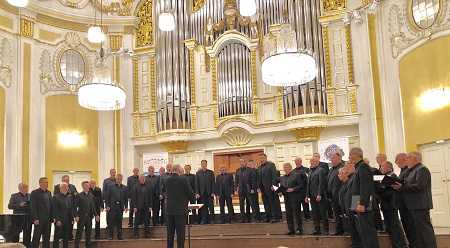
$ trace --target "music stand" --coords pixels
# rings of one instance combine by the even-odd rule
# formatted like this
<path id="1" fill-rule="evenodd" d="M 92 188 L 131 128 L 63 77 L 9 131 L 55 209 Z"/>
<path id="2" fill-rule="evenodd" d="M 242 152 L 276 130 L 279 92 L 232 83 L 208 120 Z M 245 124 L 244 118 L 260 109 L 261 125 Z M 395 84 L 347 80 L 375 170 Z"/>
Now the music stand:
<path id="1" fill-rule="evenodd" d="M 189 212 L 190 212 L 195 209 L 199 209 L 203 207 L 204 204 L 188 204 L 188 206 Z M 190 248 L 190 225 L 191 227 L 189 215 L 188 213 L 188 224 L 187 222 L 188 226 L 188 247 Z"/>

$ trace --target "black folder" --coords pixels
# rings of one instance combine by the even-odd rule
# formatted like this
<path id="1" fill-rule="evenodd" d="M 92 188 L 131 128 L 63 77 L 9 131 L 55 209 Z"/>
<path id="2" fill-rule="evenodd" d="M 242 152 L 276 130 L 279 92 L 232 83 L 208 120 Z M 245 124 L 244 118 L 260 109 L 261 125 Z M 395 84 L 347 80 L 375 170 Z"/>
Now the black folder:
<path id="1" fill-rule="evenodd" d="M 400 179 L 389 176 L 385 176 L 381 182 L 381 186 L 382 185 L 386 187 L 390 187 L 392 185 L 396 184 L 398 182 L 402 184 L 404 184 L 404 181 Z"/>

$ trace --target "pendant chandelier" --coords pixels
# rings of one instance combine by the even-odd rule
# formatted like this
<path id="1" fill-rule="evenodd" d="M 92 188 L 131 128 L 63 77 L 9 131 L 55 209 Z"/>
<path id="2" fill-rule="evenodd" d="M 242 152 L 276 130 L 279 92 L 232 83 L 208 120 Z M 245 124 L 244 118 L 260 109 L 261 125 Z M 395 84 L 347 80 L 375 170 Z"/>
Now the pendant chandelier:
<path id="1" fill-rule="evenodd" d="M 257 8 L 255 1 L 256 0 L 240 0 L 239 5 L 239 10 L 241 15 L 244 16 L 251 16 L 255 14 L 256 14 Z"/>
<path id="2" fill-rule="evenodd" d="M 298 49 L 297 45 L 296 34 L 292 27 L 288 17 L 286 6 L 285 5 L 284 16 L 279 33 L 276 38 L 276 48 L 269 51 L 264 54 L 261 67 L 263 83 L 273 86 L 280 86 L 284 87 L 305 84 L 309 82 L 315 78 L 317 73 L 316 62 L 311 51 L 306 49 Z"/>
<path id="3" fill-rule="evenodd" d="M 164 11 L 158 15 L 158 26 L 160 30 L 168 32 L 169 31 L 173 31 L 175 28 L 175 18 L 173 14 L 169 11 L 167 9 L 167 0 L 164 5 Z"/>
<path id="4" fill-rule="evenodd" d="M 105 37 L 104 33 L 103 35 L 102 24 L 102 10 L 100 10 L 101 14 L 101 22 L 100 27 L 98 24 L 97 26 L 96 17 L 96 9 L 94 5 L 94 16 L 95 20 L 94 21 L 94 25 L 90 26 L 88 30 L 88 40 L 93 43 L 100 43 L 104 41 Z M 103 6 L 102 4 L 102 0 L 101 2 L 101 6 Z"/>
<path id="5" fill-rule="evenodd" d="M 28 0 L 7 0 L 8 3 L 14 6 L 19 7 L 23 7 L 27 6 L 28 2 Z"/>
<path id="6" fill-rule="evenodd" d="M 78 101 L 79 105 L 87 109 L 104 111 L 117 110 L 124 108 L 125 105 L 126 95 L 122 85 L 120 83 L 116 82 L 111 79 L 111 71 L 107 64 L 107 60 L 104 54 L 103 48 L 100 49 L 100 57 L 96 59 L 93 71 L 92 80 L 81 85 L 78 91 Z"/>

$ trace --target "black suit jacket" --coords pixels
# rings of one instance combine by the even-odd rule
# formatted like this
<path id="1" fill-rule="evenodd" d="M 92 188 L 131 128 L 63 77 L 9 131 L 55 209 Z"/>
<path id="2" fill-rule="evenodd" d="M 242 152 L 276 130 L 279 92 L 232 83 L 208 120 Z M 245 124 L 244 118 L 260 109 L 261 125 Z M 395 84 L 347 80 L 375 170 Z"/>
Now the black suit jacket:
<path id="1" fill-rule="evenodd" d="M 128 191 L 128 195 L 131 199 L 133 188 L 134 190 L 134 186 L 139 184 L 139 176 L 136 176 L 132 175 L 127 178 L 127 183 L 126 183 Z"/>
<path id="2" fill-rule="evenodd" d="M 128 193 L 127 186 L 126 186 L 122 184 L 120 187 L 117 184 L 113 184 L 108 186 L 108 191 L 106 194 L 105 203 L 106 207 L 109 207 L 110 209 L 114 209 L 118 208 L 123 211 L 127 207 L 128 201 Z"/>
<path id="3" fill-rule="evenodd" d="M 380 185 L 377 192 L 376 193 L 380 196 L 381 202 L 381 210 L 396 210 L 397 208 L 397 200 L 396 200 L 398 193 L 398 191 L 390 187 L 385 187 Z M 398 178 L 396 174 L 392 172 L 388 172 L 390 173 L 385 174 L 385 176 L 389 176 L 394 178 Z"/>
<path id="4" fill-rule="evenodd" d="M 205 194 L 210 195 L 216 192 L 215 188 L 215 184 L 214 173 L 212 170 L 206 169 L 204 173 L 202 170 L 201 170 L 196 173 L 196 188 L 195 192 L 201 196 Z"/>
<path id="5" fill-rule="evenodd" d="M 193 191 L 195 191 L 195 187 L 196 175 L 194 174 L 189 173 L 191 174 L 183 174 L 182 176 L 187 178 L 191 187 Z"/>
<path id="6" fill-rule="evenodd" d="M 27 194 L 25 196 L 20 192 L 16 192 L 18 193 L 11 194 L 10 201 L 9 199 L 8 209 L 12 209 L 13 210 L 13 214 L 30 214 L 30 196 L 31 195 Z M 26 202 L 26 205 L 22 207 L 19 204 L 23 202 Z"/>
<path id="7" fill-rule="evenodd" d="M 239 195 L 245 195 L 246 193 L 250 193 L 251 190 L 255 190 L 256 186 L 256 182 L 254 181 L 254 177 L 255 171 L 251 168 L 250 168 L 246 166 L 243 168 L 240 167 L 236 169 L 234 188 L 234 190 L 239 192 Z"/>
<path id="8" fill-rule="evenodd" d="M 252 168 L 252 173 L 251 175 L 254 188 L 252 188 L 255 192 L 256 194 L 258 187 L 259 189 L 259 183 L 258 185 L 259 179 L 259 171 L 258 173 L 259 169 L 257 168 Z"/>
<path id="9" fill-rule="evenodd" d="M 75 209 L 75 217 L 84 218 L 88 218 L 92 219 L 94 215 L 95 216 L 99 216 L 95 208 L 95 203 L 94 196 L 90 193 L 87 194 L 87 196 L 84 192 L 80 192 L 75 198 L 75 205 L 74 203 Z"/>
<path id="10" fill-rule="evenodd" d="M 52 196 L 51 192 L 48 190 L 45 192 L 48 194 L 50 201 L 50 211 L 46 204 L 44 198 L 42 189 L 38 188 L 38 189 L 33 190 L 30 195 L 30 199 L 31 217 L 31 221 L 39 220 L 41 222 L 45 220 L 49 220 L 53 219 L 52 212 L 52 206 L 51 202 Z"/>
<path id="11" fill-rule="evenodd" d="M 265 191 L 267 192 L 271 191 L 271 190 L 272 185 L 276 185 L 279 181 L 277 171 L 274 163 L 268 161 L 263 164 L 260 165 L 258 172 L 258 178 L 259 182 L 258 183 L 259 187 L 258 187 L 261 191 Z"/>
<path id="12" fill-rule="evenodd" d="M 191 188 L 187 179 L 187 178 L 179 176 L 178 174 L 174 174 L 169 178 L 164 186 L 166 191 L 166 202 L 165 200 L 166 208 L 166 215 L 188 215 L 188 205 L 189 201 L 195 201 L 195 194 Z"/>
<path id="13" fill-rule="evenodd" d="M 374 184 L 373 177 L 373 173 L 370 166 L 366 164 L 363 160 L 361 160 L 355 164 L 355 170 L 353 182 L 350 191 L 352 195 L 360 195 L 359 203 L 367 208 L 370 202 L 371 197 L 375 194 Z"/>
<path id="14" fill-rule="evenodd" d="M 348 188 L 346 192 L 344 198 L 345 196 L 344 203 L 344 207 L 347 213 L 348 211 L 349 213 L 351 206 L 352 196 L 353 196 L 351 188 L 353 187 L 352 184 L 353 186 L 354 177 L 354 173 L 352 174 L 350 174 L 348 180 L 346 181 L 347 187 Z"/>
<path id="15" fill-rule="evenodd" d="M 344 166 L 344 162 L 342 160 L 340 164 L 339 164 L 335 167 L 331 167 L 327 175 L 327 192 L 329 197 L 333 196 L 337 196 L 342 185 L 342 181 L 338 178 L 338 170 Z M 331 193 L 330 191 L 331 188 Z"/>
<path id="16" fill-rule="evenodd" d="M 103 182 L 102 190 L 103 192 L 103 197 L 105 201 L 107 190 L 108 190 L 108 186 L 112 184 L 116 184 L 116 180 L 115 179 L 113 180 L 109 177 L 107 178 L 105 178 Z"/>
<path id="17" fill-rule="evenodd" d="M 160 174 L 159 183 L 159 195 L 163 195 L 167 192 L 165 192 L 165 188 L 164 186 L 168 178 L 171 177 L 172 173 L 168 174 L 170 173 L 165 173 L 161 175 Z"/>
<path id="18" fill-rule="evenodd" d="M 147 208 L 152 207 L 153 201 L 153 196 L 154 194 L 152 188 L 149 184 L 138 184 L 134 186 L 132 191 L 131 192 L 131 209 L 137 208 L 139 210 L 145 207 Z"/>
<path id="19" fill-rule="evenodd" d="M 160 182 L 160 177 L 159 175 L 155 175 L 151 176 L 149 174 L 146 178 L 145 184 L 150 186 L 152 190 L 151 190 L 153 195 L 151 196 L 154 198 L 159 197 L 160 190 L 159 186 Z"/>
<path id="20" fill-rule="evenodd" d="M 218 196 L 223 197 L 230 197 L 234 192 L 234 183 L 232 174 L 228 173 L 224 173 L 226 174 L 221 174 L 217 175 L 216 180 L 216 190 L 217 190 L 215 194 Z"/>
<path id="21" fill-rule="evenodd" d="M 323 170 L 324 168 L 324 173 L 327 175 L 329 172 L 329 168 L 328 163 L 323 162 L 319 162 L 319 168 L 320 166 Z"/>
<path id="22" fill-rule="evenodd" d="M 397 206 L 399 209 L 403 209 L 406 208 L 405 202 L 403 197 L 403 193 L 401 191 L 395 196 L 397 196 L 396 200 L 397 202 Z M 406 165 L 405 167 L 401 168 L 400 174 L 399 174 L 398 178 L 402 180 L 405 180 L 409 174 L 410 172 L 410 171 Z"/>
<path id="23" fill-rule="evenodd" d="M 401 189 L 404 199 L 406 207 L 411 210 L 428 210 L 433 208 L 432 196 L 431 189 L 431 174 L 428 168 L 420 163 L 411 168 L 408 176 L 405 180 L 405 184 L 402 185 Z"/>
<path id="24" fill-rule="evenodd" d="M 327 194 L 325 173 L 321 167 L 315 167 L 309 171 L 308 181 L 307 186 L 306 193 L 306 197 L 311 198 L 315 198 L 319 195 L 323 197 L 321 198 L 326 198 Z"/>
<path id="25" fill-rule="evenodd" d="M 73 196 L 71 195 L 64 195 L 60 193 L 58 194 L 53 196 L 52 201 L 53 217 L 57 223 L 59 221 L 62 223 L 68 223 L 66 222 L 72 223 L 74 218 L 73 207 Z"/>
<path id="26" fill-rule="evenodd" d="M 299 166 L 301 167 L 295 167 L 293 170 L 293 172 L 298 173 L 303 173 L 308 174 L 310 170 L 310 168 L 303 166 Z"/>
<path id="27" fill-rule="evenodd" d="M 349 189 L 350 176 L 349 174 L 349 179 L 346 180 L 348 181 L 343 182 L 341 189 L 340 188 L 338 196 L 339 202 L 339 207 L 341 208 L 341 212 L 345 214 L 347 210 L 346 203 L 346 196 Z M 347 207 L 350 208 L 350 205 Z M 352 173 L 351 175 L 353 175 Z"/>
<path id="28" fill-rule="evenodd" d="M 280 186 L 281 191 L 285 198 L 285 202 L 289 203 L 296 202 L 303 202 L 305 196 L 307 184 L 307 177 L 305 173 L 296 173 L 292 171 L 291 172 L 291 173 L 282 176 L 280 180 Z M 290 188 L 293 188 L 294 192 L 287 192 L 285 191 Z"/>
<path id="29" fill-rule="evenodd" d="M 69 194 L 73 196 L 74 196 L 78 193 L 76 187 L 72 184 L 68 184 L 68 193 L 66 194 Z M 59 191 L 60 184 L 58 184 L 54 186 L 54 189 L 53 194 L 56 195 L 60 194 L 60 189 Z"/>
<path id="30" fill-rule="evenodd" d="M 102 208 L 104 208 L 103 197 L 102 190 L 98 187 L 93 188 L 95 189 L 89 188 L 89 192 L 94 196 L 94 199 L 96 210 Z"/>

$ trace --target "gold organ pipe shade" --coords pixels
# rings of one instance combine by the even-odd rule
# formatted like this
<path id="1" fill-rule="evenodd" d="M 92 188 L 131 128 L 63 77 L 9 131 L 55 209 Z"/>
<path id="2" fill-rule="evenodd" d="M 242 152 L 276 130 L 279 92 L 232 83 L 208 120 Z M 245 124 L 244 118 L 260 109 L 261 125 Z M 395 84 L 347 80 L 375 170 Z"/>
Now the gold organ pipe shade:
<path id="1" fill-rule="evenodd" d="M 159 142 L 158 144 L 164 145 L 169 153 L 181 153 L 186 152 L 188 151 L 188 147 L 189 141 L 187 140 L 179 140 L 175 141 L 169 141 Z"/>
<path id="2" fill-rule="evenodd" d="M 313 127 L 306 127 L 293 129 L 287 130 L 290 132 L 295 136 L 297 141 L 310 140 L 316 140 L 320 138 L 320 134 L 323 129 L 327 127 L 324 126 L 317 126 Z"/>
<path id="3" fill-rule="evenodd" d="M 243 128 L 239 127 L 233 127 L 231 128 L 226 130 L 221 136 L 221 137 L 228 145 L 233 146 L 243 146 L 247 144 L 251 141 L 252 137 L 252 134 L 247 130 Z"/>

